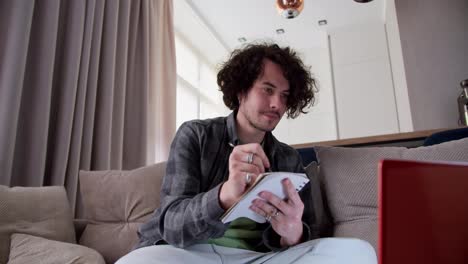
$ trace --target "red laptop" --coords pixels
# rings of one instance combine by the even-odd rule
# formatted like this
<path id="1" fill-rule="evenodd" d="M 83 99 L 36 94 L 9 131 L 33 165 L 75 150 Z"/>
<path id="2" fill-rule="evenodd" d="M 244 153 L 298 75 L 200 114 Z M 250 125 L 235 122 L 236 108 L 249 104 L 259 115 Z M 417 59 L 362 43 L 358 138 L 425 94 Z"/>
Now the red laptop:
<path id="1" fill-rule="evenodd" d="M 468 263 L 468 163 L 454 162 L 425 162 L 394 160 L 382 160 L 379 165 L 379 264 L 403 264 L 430 263 L 456 264 Z"/>

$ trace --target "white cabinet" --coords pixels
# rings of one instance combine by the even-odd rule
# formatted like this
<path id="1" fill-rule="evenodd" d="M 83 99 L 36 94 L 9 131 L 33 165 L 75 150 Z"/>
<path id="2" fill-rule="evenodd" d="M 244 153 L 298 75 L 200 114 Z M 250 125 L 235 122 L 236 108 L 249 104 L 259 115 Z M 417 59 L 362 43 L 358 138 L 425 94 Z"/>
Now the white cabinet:
<path id="1" fill-rule="evenodd" d="M 355 26 L 334 30 L 329 33 L 330 48 L 334 86 L 336 115 L 338 127 L 338 139 L 395 133 L 399 133 L 399 127 L 396 103 L 386 37 L 384 24 L 367 25 Z"/>

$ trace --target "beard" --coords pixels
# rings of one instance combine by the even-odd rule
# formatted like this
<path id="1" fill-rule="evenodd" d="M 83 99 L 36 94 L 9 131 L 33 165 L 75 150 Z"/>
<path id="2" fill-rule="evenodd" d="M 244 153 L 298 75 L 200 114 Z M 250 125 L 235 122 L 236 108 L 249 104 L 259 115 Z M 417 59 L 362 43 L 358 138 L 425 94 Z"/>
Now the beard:
<path id="1" fill-rule="evenodd" d="M 279 122 L 279 121 L 281 117 L 279 113 L 270 111 L 267 113 L 273 114 L 273 113 L 278 116 L 278 120 L 276 122 L 275 120 L 267 121 L 262 122 L 259 117 L 257 121 L 249 112 L 244 113 L 246 119 L 250 125 L 256 129 L 261 131 L 264 132 L 270 132 L 274 130 Z M 262 115 L 267 112 L 259 112 L 259 115 Z"/>

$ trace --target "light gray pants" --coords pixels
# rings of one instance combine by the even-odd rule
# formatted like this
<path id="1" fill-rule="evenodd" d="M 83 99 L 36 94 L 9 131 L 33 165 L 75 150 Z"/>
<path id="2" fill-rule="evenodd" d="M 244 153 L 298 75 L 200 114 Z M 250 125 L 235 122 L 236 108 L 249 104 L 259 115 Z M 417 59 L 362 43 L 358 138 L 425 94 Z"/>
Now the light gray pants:
<path id="1" fill-rule="evenodd" d="M 135 250 L 118 260 L 115 264 L 152 264 L 167 263 L 214 264 L 269 263 L 269 264 L 278 263 L 339 264 L 337 263 L 356 264 L 376 264 L 377 260 L 374 248 L 368 243 L 362 240 L 350 238 L 323 238 L 305 242 L 280 252 L 273 252 L 263 253 L 240 249 L 224 247 L 210 244 L 199 244 L 188 247 L 184 249 L 178 248 L 168 245 L 162 245 L 146 247 Z"/>

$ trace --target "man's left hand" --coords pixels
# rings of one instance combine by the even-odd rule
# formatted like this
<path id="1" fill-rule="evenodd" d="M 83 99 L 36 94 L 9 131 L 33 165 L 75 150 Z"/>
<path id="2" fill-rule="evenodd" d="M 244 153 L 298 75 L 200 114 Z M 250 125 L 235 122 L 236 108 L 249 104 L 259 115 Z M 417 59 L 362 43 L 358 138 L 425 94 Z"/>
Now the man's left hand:
<path id="1" fill-rule="evenodd" d="M 266 191 L 261 192 L 259 195 L 262 199 L 255 199 L 250 207 L 250 209 L 264 217 L 271 222 L 272 227 L 277 234 L 281 236 L 281 240 L 280 242 L 283 247 L 296 245 L 301 242 L 303 231 L 302 217 L 304 208 L 304 205 L 293 185 L 289 179 L 284 179 L 282 183 L 288 198 L 284 201 L 270 192 Z"/>

